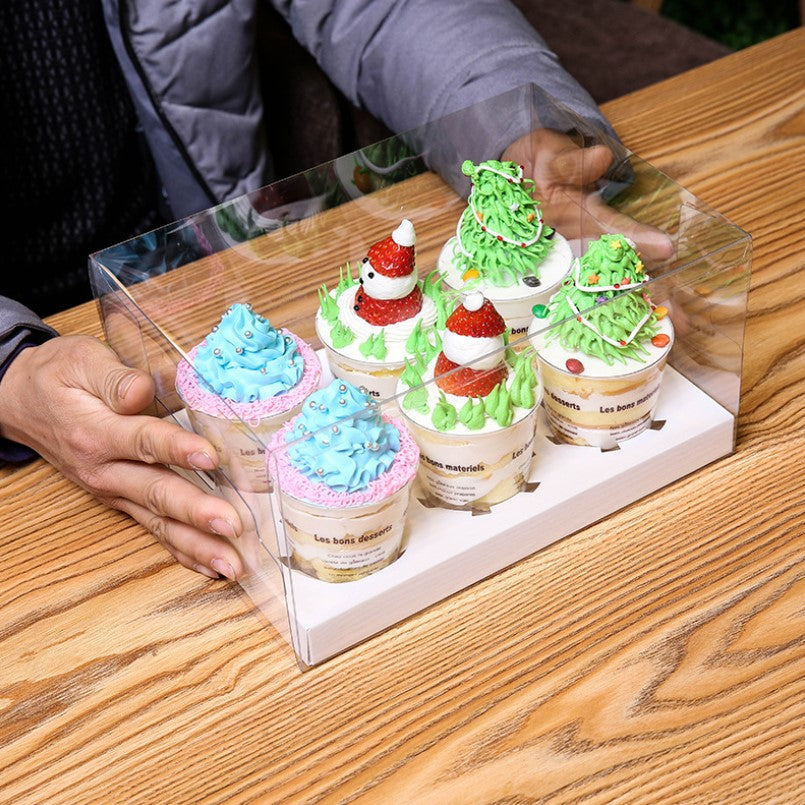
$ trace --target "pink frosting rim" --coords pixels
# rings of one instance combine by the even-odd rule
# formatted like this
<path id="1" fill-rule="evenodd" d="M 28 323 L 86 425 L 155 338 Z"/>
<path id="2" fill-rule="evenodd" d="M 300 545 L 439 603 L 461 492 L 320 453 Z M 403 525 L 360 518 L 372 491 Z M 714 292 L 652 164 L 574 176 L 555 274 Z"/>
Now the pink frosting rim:
<path id="1" fill-rule="evenodd" d="M 229 420 L 240 419 L 248 424 L 285 413 L 298 405 L 317 388 L 321 374 L 321 366 L 315 351 L 304 341 L 288 329 L 285 333 L 293 338 L 304 361 L 303 375 L 298 384 L 287 392 L 269 399 L 250 403 L 229 401 L 210 391 L 201 384 L 197 375 L 191 364 L 183 360 L 177 365 L 176 382 L 177 391 L 188 406 L 194 410 L 213 416 Z M 193 362 L 198 346 L 190 351 L 188 358 Z"/>
<path id="2" fill-rule="evenodd" d="M 338 492 L 323 484 L 313 482 L 292 466 L 285 440 L 286 433 L 293 430 L 296 417 L 270 436 L 266 457 L 269 475 L 278 483 L 280 491 L 300 500 L 322 506 L 341 509 L 380 502 L 390 497 L 408 484 L 416 474 L 419 463 L 419 449 L 410 433 L 401 420 L 383 415 L 383 420 L 394 425 L 400 433 L 400 448 L 388 470 L 361 490 L 352 493 Z"/>

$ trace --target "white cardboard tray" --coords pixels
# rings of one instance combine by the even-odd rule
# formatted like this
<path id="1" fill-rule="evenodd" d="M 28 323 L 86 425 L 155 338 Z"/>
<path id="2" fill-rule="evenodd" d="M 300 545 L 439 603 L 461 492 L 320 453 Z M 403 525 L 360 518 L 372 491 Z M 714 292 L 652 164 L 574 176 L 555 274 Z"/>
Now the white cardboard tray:
<path id="1" fill-rule="evenodd" d="M 654 424 L 665 423 L 621 444 L 619 449 L 603 452 L 594 448 L 557 444 L 547 438 L 548 428 L 541 411 L 530 481 L 540 483 L 534 492 L 522 492 L 485 514 L 425 507 L 419 500 L 415 486 L 407 527 L 407 550 L 396 562 L 371 576 L 353 582 L 334 584 L 317 580 L 282 565 L 285 586 L 290 595 L 289 612 L 301 662 L 314 666 L 438 601 L 502 569 L 732 451 L 735 417 L 672 368 L 666 368 Z"/>

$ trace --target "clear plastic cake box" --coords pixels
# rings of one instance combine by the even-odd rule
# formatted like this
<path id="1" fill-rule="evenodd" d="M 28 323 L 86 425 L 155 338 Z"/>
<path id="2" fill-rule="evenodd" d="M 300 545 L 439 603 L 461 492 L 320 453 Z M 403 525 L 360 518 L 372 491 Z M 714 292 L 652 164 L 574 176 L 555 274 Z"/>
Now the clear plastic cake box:
<path id="1" fill-rule="evenodd" d="M 619 228 L 628 236 L 629 220 L 657 228 L 672 238 L 673 255 L 661 261 L 646 259 L 651 299 L 667 307 L 676 332 L 650 426 L 634 438 L 595 448 L 563 443 L 551 432 L 543 406 L 537 410 L 534 441 L 523 447 L 533 456 L 518 494 L 491 505 L 444 506 L 435 503 L 415 480 L 404 522 L 404 549 L 397 560 L 366 577 L 340 583 L 319 580 L 292 561 L 288 530 L 291 519 L 278 482 L 256 487 L 243 479 L 257 466 L 270 467 L 281 458 L 248 423 L 235 418 L 241 441 L 222 440 L 222 470 L 187 476 L 203 487 L 232 501 L 245 525 L 245 534 L 234 542 L 247 570 L 240 584 L 258 610 L 291 645 L 301 668 L 316 665 L 432 604 L 508 566 L 729 453 L 735 444 L 752 239 L 666 176 L 530 85 L 280 182 L 90 256 L 90 272 L 108 342 L 124 362 L 152 373 L 157 391 L 154 413 L 190 427 L 189 416 L 176 390 L 177 367 L 234 303 L 244 302 L 317 348 L 323 368 L 322 385 L 331 377 L 314 325 L 321 283 L 333 288 L 348 262 L 353 272 L 371 244 L 389 235 L 405 217 L 416 225 L 417 270 L 423 278 L 435 269 L 439 253 L 465 207 L 469 185 L 457 169 L 464 160 L 496 159 L 505 145 L 524 131 L 546 129 L 565 135 L 569 145 L 608 144 L 618 155 L 608 173 L 591 187 L 567 189 L 553 207 L 543 205 L 544 218 L 568 239 L 575 257 L 607 227 L 599 220 L 613 210 L 624 215 Z M 402 395 L 375 401 L 381 413 L 399 417 Z M 529 335 L 513 334 L 508 347 L 516 353 L 530 347 Z"/>

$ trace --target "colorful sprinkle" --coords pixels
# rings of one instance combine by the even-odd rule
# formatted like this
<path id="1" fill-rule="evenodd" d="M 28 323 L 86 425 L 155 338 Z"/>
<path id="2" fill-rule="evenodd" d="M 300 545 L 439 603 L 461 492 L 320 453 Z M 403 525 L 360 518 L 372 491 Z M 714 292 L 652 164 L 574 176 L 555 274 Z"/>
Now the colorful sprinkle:
<path id="1" fill-rule="evenodd" d="M 535 304 L 532 308 L 533 315 L 537 318 L 543 319 L 548 316 L 548 307 L 543 304 Z"/>
<path id="2" fill-rule="evenodd" d="M 480 275 L 478 271 L 473 268 L 467 269 L 462 276 L 462 280 L 466 281 L 478 278 Z"/>
<path id="3" fill-rule="evenodd" d="M 566 367 L 569 372 L 575 374 L 581 374 L 584 370 L 584 366 L 578 359 L 571 358 L 566 361 Z"/>
<path id="4" fill-rule="evenodd" d="M 661 333 L 654 336 L 651 340 L 652 345 L 656 347 L 661 348 L 666 347 L 670 342 L 670 338 L 667 334 Z"/>
<path id="5" fill-rule="evenodd" d="M 587 281 L 589 285 L 593 285 L 598 284 L 599 280 L 600 280 L 600 276 L 596 274 L 591 274 L 587 277 Z"/>
<path id="6" fill-rule="evenodd" d="M 658 306 L 654 308 L 654 313 L 657 319 L 659 320 L 663 318 L 668 315 L 668 311 L 667 307 L 663 306 Z"/>

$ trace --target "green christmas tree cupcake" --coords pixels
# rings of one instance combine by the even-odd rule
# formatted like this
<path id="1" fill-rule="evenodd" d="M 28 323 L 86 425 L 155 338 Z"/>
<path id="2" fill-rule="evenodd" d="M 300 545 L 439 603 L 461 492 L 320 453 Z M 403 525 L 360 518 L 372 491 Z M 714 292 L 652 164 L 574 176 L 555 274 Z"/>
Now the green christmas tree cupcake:
<path id="1" fill-rule="evenodd" d="M 467 159 L 462 166 L 462 172 L 473 181 L 468 203 L 458 222 L 455 235 L 443 247 L 438 264 L 447 285 L 455 289 L 481 291 L 496 307 L 514 336 L 525 333 L 531 321 L 531 309 L 535 304 L 546 303 L 570 268 L 573 256 L 567 241 L 544 222 L 539 202 L 533 197 L 535 183 L 523 176 L 523 168 L 515 163 L 490 160 L 476 165 Z"/>
<path id="2" fill-rule="evenodd" d="M 536 304 L 530 329 L 544 383 L 544 403 L 552 428 L 558 437 L 571 443 L 607 447 L 640 434 L 651 422 L 660 390 L 662 371 L 673 342 L 673 327 L 665 307 L 653 305 L 645 286 L 648 279 L 642 262 L 631 241 L 619 234 L 610 234 L 593 241 L 547 305 Z"/>

